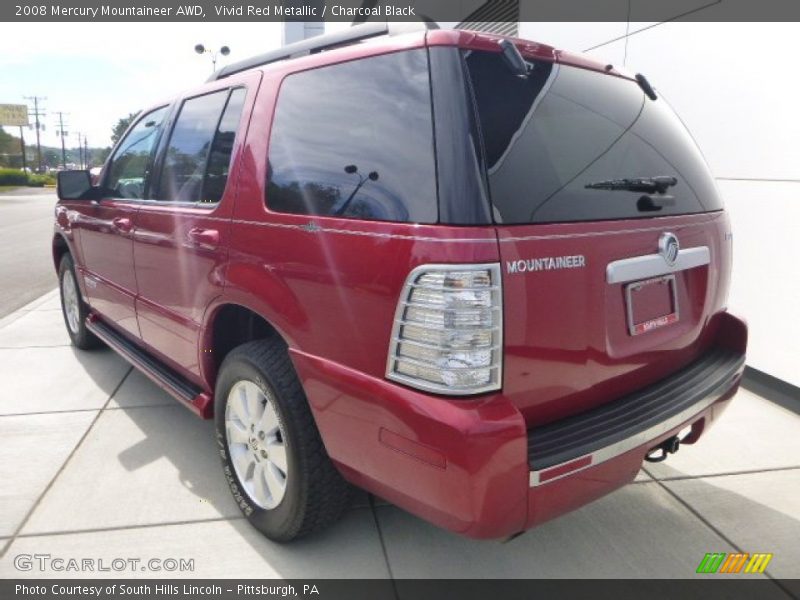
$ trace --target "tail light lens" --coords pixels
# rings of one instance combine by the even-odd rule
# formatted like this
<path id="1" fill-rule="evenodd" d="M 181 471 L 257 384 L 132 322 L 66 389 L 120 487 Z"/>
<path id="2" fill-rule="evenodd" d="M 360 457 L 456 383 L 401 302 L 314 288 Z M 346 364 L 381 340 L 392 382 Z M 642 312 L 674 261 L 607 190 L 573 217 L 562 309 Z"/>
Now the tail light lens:
<path id="1" fill-rule="evenodd" d="M 387 378 L 422 390 L 451 395 L 469 395 L 500 389 L 502 378 L 502 297 L 500 268 L 498 264 L 477 264 L 473 265 L 423 265 L 413 270 L 407 278 L 398 303 L 387 362 Z"/>

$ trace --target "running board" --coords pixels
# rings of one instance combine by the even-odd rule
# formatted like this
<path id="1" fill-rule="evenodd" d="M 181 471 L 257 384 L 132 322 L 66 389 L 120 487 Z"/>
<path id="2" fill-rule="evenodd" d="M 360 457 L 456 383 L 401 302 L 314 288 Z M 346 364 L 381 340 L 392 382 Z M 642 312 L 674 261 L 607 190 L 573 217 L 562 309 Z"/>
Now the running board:
<path id="1" fill-rule="evenodd" d="M 197 415 L 205 419 L 212 418 L 212 400 L 209 394 L 168 367 L 125 337 L 101 321 L 94 315 L 88 315 L 86 325 L 89 330 L 134 366 L 157 385 L 167 392 Z"/>

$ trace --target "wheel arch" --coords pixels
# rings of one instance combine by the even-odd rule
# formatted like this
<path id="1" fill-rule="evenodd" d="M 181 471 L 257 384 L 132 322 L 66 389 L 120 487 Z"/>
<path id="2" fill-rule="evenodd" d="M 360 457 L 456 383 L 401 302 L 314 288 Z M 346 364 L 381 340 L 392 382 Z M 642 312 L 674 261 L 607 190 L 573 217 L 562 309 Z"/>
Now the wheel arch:
<path id="1" fill-rule="evenodd" d="M 75 259 L 75 255 L 69 243 L 64 235 L 58 232 L 53 235 L 51 247 L 53 261 L 56 271 L 58 271 L 63 256 L 68 253 L 73 256 L 73 262 Z"/>
<path id="2" fill-rule="evenodd" d="M 275 325 L 273 320 L 264 315 L 264 311 L 259 310 L 245 304 L 229 300 L 221 301 L 220 300 L 207 309 L 198 350 L 203 377 L 213 391 L 219 369 L 226 356 L 235 348 L 245 343 L 261 339 L 280 339 L 288 347 L 292 346 L 292 341 L 281 328 Z"/>

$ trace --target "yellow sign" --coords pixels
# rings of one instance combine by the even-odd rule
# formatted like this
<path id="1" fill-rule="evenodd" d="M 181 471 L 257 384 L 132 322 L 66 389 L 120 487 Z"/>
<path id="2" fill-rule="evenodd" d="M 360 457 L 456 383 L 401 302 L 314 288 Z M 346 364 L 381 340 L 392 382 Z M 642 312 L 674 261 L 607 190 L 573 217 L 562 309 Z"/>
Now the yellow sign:
<path id="1" fill-rule="evenodd" d="M 28 119 L 28 109 L 27 105 L 5 104 L 0 104 L 0 126 L 26 126 L 29 124 Z"/>

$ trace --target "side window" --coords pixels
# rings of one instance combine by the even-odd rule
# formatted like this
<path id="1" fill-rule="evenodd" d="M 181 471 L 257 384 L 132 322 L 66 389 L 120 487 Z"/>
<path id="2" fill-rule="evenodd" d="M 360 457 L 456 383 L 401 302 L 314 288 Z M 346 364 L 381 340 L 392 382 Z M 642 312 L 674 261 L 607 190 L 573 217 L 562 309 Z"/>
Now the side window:
<path id="1" fill-rule="evenodd" d="M 186 100 L 182 106 L 167 146 L 162 168 L 157 199 L 161 200 L 185 202 L 217 202 L 221 197 L 227 178 L 230 156 L 243 102 L 244 90 L 235 90 L 235 99 L 227 89 Z"/>
<path id="2" fill-rule="evenodd" d="M 269 209 L 280 212 L 402 222 L 432 223 L 437 221 L 438 214 L 428 61 L 426 50 L 411 50 L 333 65 L 291 75 L 282 83 L 270 141 L 266 199 Z"/>
<path id="3" fill-rule="evenodd" d="M 232 90 L 218 127 L 211 149 L 208 161 L 208 165 L 201 200 L 205 202 L 214 203 L 221 201 L 228 177 L 233 147 L 243 108 L 246 92 L 243 87 Z"/>
<path id="4" fill-rule="evenodd" d="M 149 113 L 141 118 L 120 144 L 111 162 L 108 178 L 104 184 L 113 198 L 143 198 L 152 153 L 159 136 L 168 107 L 163 107 Z"/>

